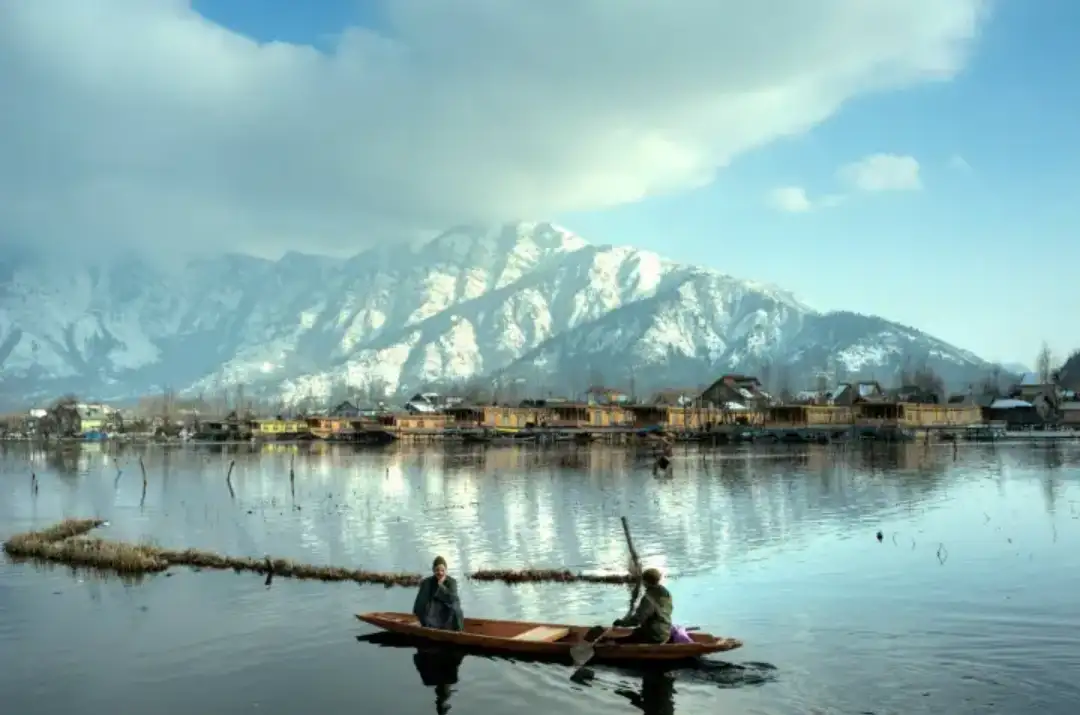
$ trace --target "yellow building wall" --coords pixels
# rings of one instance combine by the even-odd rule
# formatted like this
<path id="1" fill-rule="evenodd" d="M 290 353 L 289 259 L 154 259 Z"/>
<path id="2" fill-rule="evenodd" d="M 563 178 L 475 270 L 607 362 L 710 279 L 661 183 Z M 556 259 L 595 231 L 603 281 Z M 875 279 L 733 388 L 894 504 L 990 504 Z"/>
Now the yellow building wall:
<path id="1" fill-rule="evenodd" d="M 102 430 L 104 425 L 104 420 L 100 418 L 82 418 L 80 421 L 80 428 L 83 433 Z"/>
<path id="2" fill-rule="evenodd" d="M 807 406 L 799 405 L 770 408 L 766 411 L 765 425 L 772 427 L 799 427 L 806 426 L 808 422 Z"/>
<path id="3" fill-rule="evenodd" d="M 587 411 L 589 425 L 599 427 L 609 428 L 612 427 L 628 427 L 634 425 L 634 414 L 629 410 L 620 406 L 614 405 L 606 406 L 590 406 Z"/>
<path id="4" fill-rule="evenodd" d="M 305 421 L 297 420 L 256 420 L 252 426 L 252 431 L 257 435 L 271 436 L 285 434 L 301 434 L 309 431 L 308 425 Z"/>
<path id="5" fill-rule="evenodd" d="M 806 414 L 807 424 L 813 426 L 822 425 L 826 426 L 835 425 L 847 425 L 851 424 L 853 416 L 851 408 L 844 406 L 814 405 L 806 407 Z"/>
<path id="6" fill-rule="evenodd" d="M 428 430 L 438 430 L 445 429 L 447 425 L 447 417 L 443 414 L 420 414 L 416 415 L 402 415 L 397 417 L 395 421 L 395 425 L 399 431 Z"/>
<path id="7" fill-rule="evenodd" d="M 286 432 L 285 426 L 285 422 L 280 420 L 257 420 L 254 426 L 254 433 L 262 435 L 272 435 Z"/>
<path id="8" fill-rule="evenodd" d="M 981 409 L 977 406 L 928 405 L 904 403 L 901 424 L 912 427 L 965 426 L 981 423 L 982 419 Z"/>

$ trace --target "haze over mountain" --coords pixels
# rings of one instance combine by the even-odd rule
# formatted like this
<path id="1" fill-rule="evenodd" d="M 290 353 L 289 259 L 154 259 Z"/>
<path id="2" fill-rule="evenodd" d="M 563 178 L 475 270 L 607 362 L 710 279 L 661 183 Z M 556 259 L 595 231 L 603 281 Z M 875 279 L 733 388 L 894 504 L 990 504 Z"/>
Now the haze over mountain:
<path id="1" fill-rule="evenodd" d="M 818 312 L 780 288 L 666 260 L 655 253 L 619 246 L 597 246 L 563 228 L 545 223 L 523 223 L 489 227 L 457 227 L 418 247 L 397 245 L 365 251 L 347 260 L 291 253 L 276 261 L 237 255 L 194 260 L 170 270 L 133 259 L 61 270 L 27 255 L 0 263 L 0 395 L 7 406 L 47 400 L 68 392 L 104 399 L 130 398 L 166 389 L 209 396 L 235 390 L 293 403 L 373 392 L 404 392 L 483 377 L 515 382 L 518 393 L 574 393 L 599 380 L 624 388 L 694 387 L 732 370 L 763 374 L 772 387 L 809 388 L 821 371 L 831 380 L 866 376 L 890 382 L 902 368 L 927 365 L 953 385 L 978 380 L 991 366 L 976 355 L 913 329 L 869 315 Z"/>

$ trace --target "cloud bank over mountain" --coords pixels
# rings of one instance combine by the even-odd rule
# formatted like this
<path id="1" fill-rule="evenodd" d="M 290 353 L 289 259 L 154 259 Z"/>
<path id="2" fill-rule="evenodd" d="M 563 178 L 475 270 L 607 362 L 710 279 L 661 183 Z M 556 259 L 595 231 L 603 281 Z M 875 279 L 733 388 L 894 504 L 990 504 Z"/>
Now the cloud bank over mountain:
<path id="1" fill-rule="evenodd" d="M 529 0 L 381 1 L 383 27 L 346 29 L 330 52 L 284 43 L 261 44 L 204 19 L 182 0 L 8 0 L 0 5 L 0 81 L 8 101 L 0 115 L 0 243 L 44 246 L 69 255 L 135 247 L 188 252 L 231 250 L 272 255 L 294 247 L 348 254 L 458 223 L 490 222 L 603 208 L 706 183 L 737 155 L 820 123 L 856 95 L 951 77 L 962 67 L 985 10 L 986 0 L 771 0 L 754 3 L 692 0 L 550 3 Z"/>

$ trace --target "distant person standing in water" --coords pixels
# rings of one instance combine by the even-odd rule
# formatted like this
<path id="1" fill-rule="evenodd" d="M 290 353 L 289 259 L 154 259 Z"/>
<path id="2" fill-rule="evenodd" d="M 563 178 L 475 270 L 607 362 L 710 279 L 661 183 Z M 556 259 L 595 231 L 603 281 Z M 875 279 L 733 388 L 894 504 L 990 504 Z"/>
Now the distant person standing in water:
<path id="1" fill-rule="evenodd" d="M 432 563 L 432 575 L 422 580 L 413 606 L 413 611 L 422 626 L 444 630 L 460 631 L 464 629 L 464 617 L 458 593 L 457 583 L 455 579 L 447 574 L 447 561 L 441 556 L 437 556 Z"/>

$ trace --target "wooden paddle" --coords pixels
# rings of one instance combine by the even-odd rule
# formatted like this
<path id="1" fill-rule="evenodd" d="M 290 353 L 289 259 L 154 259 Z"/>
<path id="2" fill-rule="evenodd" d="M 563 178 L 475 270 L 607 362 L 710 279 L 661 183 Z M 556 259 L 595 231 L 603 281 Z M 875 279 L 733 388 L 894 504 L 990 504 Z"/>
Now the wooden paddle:
<path id="1" fill-rule="evenodd" d="M 614 630 L 614 627 L 609 627 L 600 633 L 592 642 L 584 639 L 579 643 L 574 645 L 570 650 L 570 655 L 573 663 L 576 668 L 580 669 L 595 656 L 595 643 L 600 641 Z"/>
<path id="2" fill-rule="evenodd" d="M 585 664 L 595 656 L 595 643 L 607 636 L 614 629 L 614 625 L 602 631 L 600 635 L 591 641 L 584 639 L 570 649 L 571 658 L 577 670 L 571 677 L 576 676 Z M 628 619 L 633 612 L 635 602 L 640 591 L 642 570 L 639 558 L 631 538 L 628 522 L 625 516 L 621 516 L 621 524 L 630 554 L 632 564 L 631 568 L 632 574 L 637 579 L 631 595 L 630 607 L 627 614 Z"/>
<path id="3" fill-rule="evenodd" d="M 570 656 L 575 667 L 579 669 L 589 662 L 595 655 L 595 647 L 596 643 L 600 642 L 613 631 L 616 627 L 609 627 L 603 631 L 594 640 L 590 641 L 584 639 L 570 649 Z M 684 629 L 689 633 L 700 630 L 700 626 L 693 626 Z"/>

